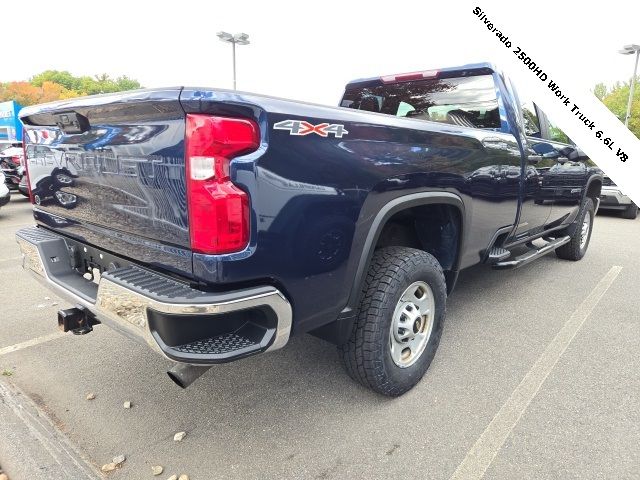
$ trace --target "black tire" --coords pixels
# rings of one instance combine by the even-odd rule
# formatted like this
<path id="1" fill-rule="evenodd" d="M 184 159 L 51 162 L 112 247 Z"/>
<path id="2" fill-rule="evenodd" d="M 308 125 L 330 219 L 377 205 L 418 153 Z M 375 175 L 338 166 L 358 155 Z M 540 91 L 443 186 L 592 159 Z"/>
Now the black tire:
<path id="1" fill-rule="evenodd" d="M 441 266 L 433 256 L 421 250 L 401 247 L 386 247 L 375 252 L 363 286 L 362 298 L 350 338 L 346 343 L 338 347 L 339 352 L 348 373 L 354 380 L 379 393 L 389 396 L 398 396 L 408 391 L 418 383 L 429 367 L 438 347 L 443 327 L 446 310 L 446 283 Z M 395 363 L 391 356 L 390 336 L 392 317 L 402 294 L 411 284 L 418 281 L 425 282 L 431 289 L 435 306 L 432 330 L 425 347 L 412 365 L 402 368 Z"/>
<path id="2" fill-rule="evenodd" d="M 592 199 L 587 197 L 583 203 L 575 222 L 565 233 L 572 238 L 569 242 L 559 247 L 555 250 L 557 257 L 568 260 L 577 261 L 583 258 L 588 248 L 593 228 L 595 213 L 594 203 Z M 581 246 L 582 228 L 586 215 L 590 215 L 590 226 L 585 244 Z"/>
<path id="3" fill-rule="evenodd" d="M 636 219 L 638 215 L 638 207 L 636 204 L 632 203 L 621 213 L 621 217 L 627 219 Z"/>

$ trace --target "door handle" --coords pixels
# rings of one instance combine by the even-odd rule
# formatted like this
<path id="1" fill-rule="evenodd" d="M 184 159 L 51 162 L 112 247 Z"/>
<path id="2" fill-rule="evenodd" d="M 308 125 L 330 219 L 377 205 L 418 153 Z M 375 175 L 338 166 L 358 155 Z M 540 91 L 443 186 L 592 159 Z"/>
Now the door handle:
<path id="1" fill-rule="evenodd" d="M 537 164 L 542 160 L 543 156 L 541 155 L 529 155 L 528 158 L 528 163 L 532 165 L 536 165 Z"/>

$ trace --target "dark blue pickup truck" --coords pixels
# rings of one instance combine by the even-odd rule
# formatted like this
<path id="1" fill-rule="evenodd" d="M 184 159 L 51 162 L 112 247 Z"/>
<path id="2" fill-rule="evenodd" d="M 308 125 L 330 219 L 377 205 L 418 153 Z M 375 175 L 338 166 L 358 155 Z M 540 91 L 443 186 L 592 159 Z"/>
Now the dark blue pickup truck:
<path id="1" fill-rule="evenodd" d="M 169 374 L 180 386 L 186 386 L 212 365 L 283 348 L 292 334 L 311 333 L 336 344 L 350 376 L 386 396 L 403 394 L 421 379 L 434 357 L 443 329 L 447 295 L 452 292 L 460 270 L 482 262 L 498 269 L 516 268 L 554 250 L 559 258 L 579 261 L 587 250 L 603 179 L 578 148 L 553 136 L 549 119 L 535 106 L 524 107 L 508 79 L 488 63 L 351 81 L 338 108 L 303 103 L 240 92 L 197 88 L 154 89 L 73 99 L 22 109 L 29 183 L 36 225 L 17 232 L 25 268 L 75 306 L 58 312 L 59 328 L 78 334 L 88 333 L 96 323 L 108 324 L 177 363 Z"/>

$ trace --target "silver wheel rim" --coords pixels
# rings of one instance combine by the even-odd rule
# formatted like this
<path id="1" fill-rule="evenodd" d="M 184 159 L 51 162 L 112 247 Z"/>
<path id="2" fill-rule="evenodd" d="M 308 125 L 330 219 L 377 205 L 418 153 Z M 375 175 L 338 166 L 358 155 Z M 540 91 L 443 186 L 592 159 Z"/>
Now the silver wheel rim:
<path id="1" fill-rule="evenodd" d="M 420 357 L 427 345 L 433 329 L 435 310 L 435 301 L 433 293 L 429 285 L 421 280 L 411 284 L 401 295 L 393 314 L 390 330 L 390 351 L 393 362 L 401 368 L 407 368 L 414 364 Z"/>
<path id="2" fill-rule="evenodd" d="M 581 229 L 580 248 L 583 249 L 586 245 L 589 236 L 591 224 L 591 215 L 588 211 L 585 215 Z"/>

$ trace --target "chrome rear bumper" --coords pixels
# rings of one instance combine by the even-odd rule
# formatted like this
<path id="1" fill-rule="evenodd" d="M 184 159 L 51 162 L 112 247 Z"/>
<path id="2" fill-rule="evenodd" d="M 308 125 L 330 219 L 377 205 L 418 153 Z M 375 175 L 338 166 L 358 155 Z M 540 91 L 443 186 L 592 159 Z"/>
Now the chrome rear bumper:
<path id="1" fill-rule="evenodd" d="M 17 231 L 16 238 L 23 256 L 23 268 L 63 299 L 87 309 L 100 321 L 134 339 L 146 343 L 154 350 L 175 361 L 199 365 L 225 362 L 249 355 L 281 348 L 288 342 L 291 329 L 292 309 L 284 295 L 276 288 L 269 286 L 219 293 L 206 292 L 192 288 L 187 284 L 135 265 L 131 265 L 103 273 L 97 284 L 85 278 L 70 266 L 66 238 L 39 227 L 30 227 Z M 180 331 L 181 325 L 191 330 L 187 335 Z M 181 338 L 184 343 L 176 344 L 176 338 Z M 227 332 L 224 321 L 229 324 Z"/>

